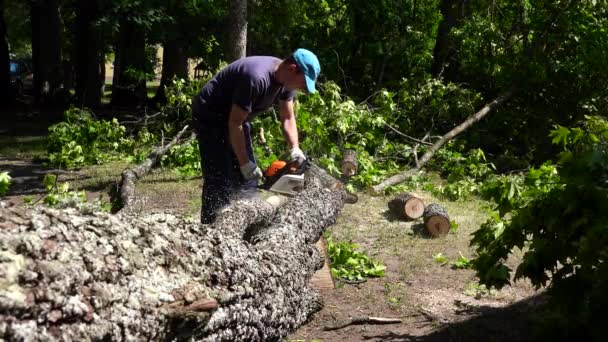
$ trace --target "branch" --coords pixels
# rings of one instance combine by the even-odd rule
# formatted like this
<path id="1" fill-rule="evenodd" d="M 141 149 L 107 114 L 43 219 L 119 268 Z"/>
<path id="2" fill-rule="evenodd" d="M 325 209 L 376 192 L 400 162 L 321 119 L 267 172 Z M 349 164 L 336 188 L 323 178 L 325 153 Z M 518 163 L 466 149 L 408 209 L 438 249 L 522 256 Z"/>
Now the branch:
<path id="1" fill-rule="evenodd" d="M 385 127 L 386 126 L 392 130 L 399 135 L 415 142 L 426 145 L 431 146 L 432 144 L 427 142 L 410 136 L 403 133 L 399 131 L 388 123 L 384 122 Z"/>
<path id="2" fill-rule="evenodd" d="M 333 325 L 326 326 L 322 329 L 326 331 L 334 330 L 338 330 L 351 325 L 370 324 L 397 324 L 402 322 L 402 320 L 397 318 L 372 317 L 370 316 L 356 316 L 346 321 Z"/>
<path id="3" fill-rule="evenodd" d="M 133 204 L 135 200 L 135 182 L 142 177 L 149 173 L 154 166 L 160 161 L 161 157 L 169 151 L 173 146 L 179 142 L 182 136 L 188 128 L 187 124 L 168 145 L 162 145 L 152 152 L 148 156 L 142 163 L 135 167 L 126 169 L 122 173 L 122 177 L 119 189 L 119 194 L 121 202 L 120 210 Z M 188 141 L 194 138 L 194 134 L 192 134 Z"/>
<path id="4" fill-rule="evenodd" d="M 446 143 L 459 134 L 464 131 L 483 118 L 493 109 L 511 98 L 515 92 L 517 88 L 513 86 L 501 94 L 494 100 L 486 105 L 480 110 L 468 118 L 443 136 L 428 149 L 418 162 L 416 167 L 412 168 L 401 174 L 395 175 L 375 186 L 371 188 L 372 192 L 378 194 L 383 192 L 387 187 L 398 184 L 410 178 L 419 172 L 422 168 L 439 149 Z"/>

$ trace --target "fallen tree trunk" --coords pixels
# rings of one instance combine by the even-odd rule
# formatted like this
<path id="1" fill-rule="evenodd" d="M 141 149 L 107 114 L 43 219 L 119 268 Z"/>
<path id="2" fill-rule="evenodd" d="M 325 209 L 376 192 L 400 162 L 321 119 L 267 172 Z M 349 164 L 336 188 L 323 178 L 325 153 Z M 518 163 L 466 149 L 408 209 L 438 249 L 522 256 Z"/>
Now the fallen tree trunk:
<path id="1" fill-rule="evenodd" d="M 372 187 L 371 189 L 374 194 L 382 194 L 387 187 L 398 184 L 407 180 L 418 173 L 422 168 L 439 149 L 453 138 L 464 131 L 483 118 L 493 109 L 511 98 L 517 89 L 513 86 L 508 90 L 501 94 L 491 102 L 487 104 L 480 110 L 466 119 L 466 120 L 454 128 L 442 137 L 430 147 L 420 159 L 414 168 L 408 170 L 403 173 L 395 175 Z"/>
<path id="2" fill-rule="evenodd" d="M 278 209 L 260 200 L 243 201 L 222 211 L 214 225 L 201 225 L 189 219 L 163 213 L 140 216 L 127 212 L 116 215 L 95 211 L 89 208 L 56 210 L 42 207 L 27 211 L 17 208 L 0 208 L 0 338 L 7 340 L 132 340 L 143 341 L 196 339 L 206 341 L 229 341 L 278 340 L 292 332 L 322 307 L 321 297 L 308 285 L 313 273 L 323 265 L 323 257 L 314 244 L 329 225 L 333 224 L 343 205 L 344 190 L 323 188 L 321 179 L 311 177 L 304 191 Z"/>

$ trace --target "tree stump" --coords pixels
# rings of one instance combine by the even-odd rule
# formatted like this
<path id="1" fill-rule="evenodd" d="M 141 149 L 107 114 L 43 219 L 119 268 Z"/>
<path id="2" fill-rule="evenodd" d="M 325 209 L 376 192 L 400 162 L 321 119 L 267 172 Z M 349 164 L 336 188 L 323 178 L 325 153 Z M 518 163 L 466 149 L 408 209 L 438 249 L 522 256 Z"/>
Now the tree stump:
<path id="1" fill-rule="evenodd" d="M 424 202 L 419 198 L 415 195 L 411 193 L 402 193 L 393 198 L 388 204 L 390 211 L 397 217 L 402 219 L 406 219 L 413 220 L 418 218 L 422 216 L 425 210 Z"/>
<path id="2" fill-rule="evenodd" d="M 451 226 L 450 223 L 450 219 L 446 209 L 438 204 L 433 203 L 426 207 L 424 211 L 424 223 L 427 230 L 432 236 L 436 237 L 445 236 L 449 231 Z"/>
<path id="3" fill-rule="evenodd" d="M 350 177 L 356 174 L 358 169 L 358 165 L 357 156 L 355 151 L 350 149 L 343 152 L 343 159 L 341 163 L 341 170 L 342 174 L 346 177 Z"/>

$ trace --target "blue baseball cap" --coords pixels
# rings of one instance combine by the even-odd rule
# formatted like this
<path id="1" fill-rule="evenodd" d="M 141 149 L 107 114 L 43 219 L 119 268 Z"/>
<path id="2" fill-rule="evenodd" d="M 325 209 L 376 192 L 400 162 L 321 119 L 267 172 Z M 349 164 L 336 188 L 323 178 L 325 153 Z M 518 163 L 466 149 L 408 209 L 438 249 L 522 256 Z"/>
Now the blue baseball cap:
<path id="1" fill-rule="evenodd" d="M 315 86 L 315 82 L 320 72 L 320 65 L 318 59 L 314 53 L 308 50 L 300 48 L 293 53 L 293 57 L 299 68 L 303 72 L 305 76 L 307 89 L 310 94 L 316 92 Z"/>

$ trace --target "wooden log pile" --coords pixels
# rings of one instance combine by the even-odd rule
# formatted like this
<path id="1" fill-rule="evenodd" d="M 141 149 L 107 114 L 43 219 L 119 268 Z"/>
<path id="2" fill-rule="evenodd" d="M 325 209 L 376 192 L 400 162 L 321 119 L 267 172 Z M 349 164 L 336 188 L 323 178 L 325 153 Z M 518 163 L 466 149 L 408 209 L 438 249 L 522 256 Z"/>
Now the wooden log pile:
<path id="1" fill-rule="evenodd" d="M 326 187 L 332 180 L 310 177 L 305 190 L 278 209 L 260 199 L 238 200 L 222 211 L 213 225 L 202 225 L 184 217 L 163 213 L 140 216 L 128 211 L 114 216 L 87 206 L 65 209 L 0 207 L 0 340 L 47 340 L 88 341 L 92 340 L 133 341 L 181 340 L 230 341 L 279 340 L 297 328 L 323 306 L 319 294 L 308 286 L 310 278 L 323 265 L 323 257 L 314 245 L 325 229 L 333 223 L 344 204 L 344 189 Z"/>
<path id="2" fill-rule="evenodd" d="M 425 207 L 424 202 L 416 195 L 412 193 L 402 193 L 397 195 L 387 203 L 391 213 L 397 218 L 407 220 L 414 220 L 423 217 L 425 227 L 428 233 L 434 237 L 439 237 L 447 235 L 451 227 L 450 219 L 446 208 L 436 203 L 431 204 Z"/>

